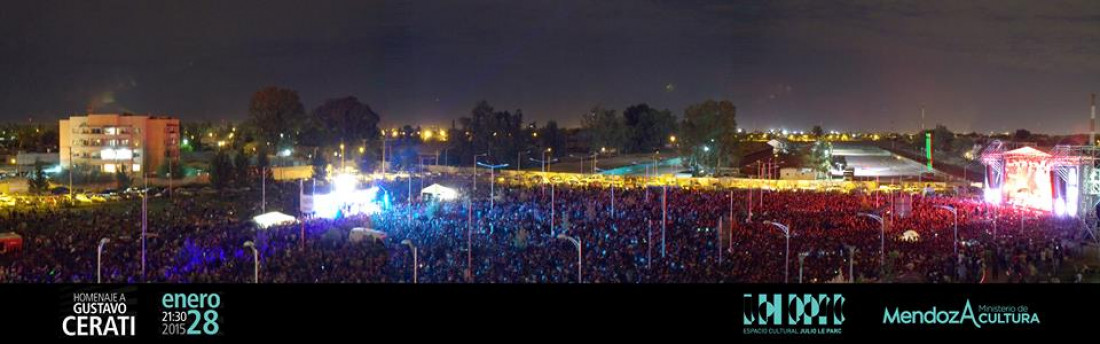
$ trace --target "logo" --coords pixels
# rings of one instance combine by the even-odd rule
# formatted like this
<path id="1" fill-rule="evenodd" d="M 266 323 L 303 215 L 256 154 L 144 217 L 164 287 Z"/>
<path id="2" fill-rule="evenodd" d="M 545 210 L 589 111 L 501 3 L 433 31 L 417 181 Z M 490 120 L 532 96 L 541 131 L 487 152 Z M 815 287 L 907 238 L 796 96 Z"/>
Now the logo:
<path id="1" fill-rule="evenodd" d="M 886 306 L 883 317 L 883 324 L 919 325 L 923 324 L 936 325 L 960 325 L 969 324 L 976 328 L 982 329 L 982 325 L 1027 325 L 1040 324 L 1039 314 L 1035 312 L 1029 312 L 1029 308 L 1024 305 L 1015 306 L 1011 305 L 979 305 L 976 313 L 968 298 L 961 309 L 940 309 L 934 306 L 926 310 L 901 310 L 898 306 L 892 309 Z"/>
<path id="2" fill-rule="evenodd" d="M 755 294 L 747 293 L 743 295 L 744 310 L 742 322 L 745 327 L 743 331 L 745 334 L 812 335 L 841 334 L 841 326 L 846 320 L 843 310 L 846 299 L 840 293 L 798 294 Z"/>
<path id="3" fill-rule="evenodd" d="M 130 308 L 133 300 L 128 301 L 126 294 L 122 292 L 77 292 L 71 294 L 72 300 L 71 315 L 65 316 L 62 320 L 61 328 L 65 336 L 119 337 L 136 336 L 136 311 Z"/>

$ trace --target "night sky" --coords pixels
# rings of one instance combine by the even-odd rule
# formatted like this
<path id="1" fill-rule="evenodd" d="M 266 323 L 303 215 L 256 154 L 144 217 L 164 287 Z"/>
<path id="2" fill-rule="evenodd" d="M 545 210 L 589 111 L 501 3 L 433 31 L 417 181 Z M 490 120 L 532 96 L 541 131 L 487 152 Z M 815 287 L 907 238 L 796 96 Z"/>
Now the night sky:
<path id="1" fill-rule="evenodd" d="M 1005 131 L 1023 127 L 1039 132 L 1063 133 L 1087 131 L 1089 92 L 1100 92 L 1100 1 L 924 1 L 842 2 L 820 1 L 619 1 L 615 0 L 431 1 L 49 1 L 4 1 L 0 15 L 0 121 L 48 121 L 85 110 L 91 103 L 101 109 L 176 115 L 185 120 L 245 119 L 250 94 L 265 85 L 298 89 L 308 110 L 326 99 L 352 95 L 369 104 L 388 125 L 409 123 L 447 125 L 483 98 L 499 109 L 522 109 L 528 120 L 556 119 L 564 125 L 577 125 L 582 114 L 596 104 L 620 110 L 640 101 L 681 114 L 686 105 L 710 98 L 732 100 L 738 107 L 739 125 L 751 129 L 786 128 L 806 130 L 819 122 L 828 130 L 871 129 L 913 131 L 919 127 L 919 106 L 926 105 L 928 124 L 941 123 L 957 131 Z"/>

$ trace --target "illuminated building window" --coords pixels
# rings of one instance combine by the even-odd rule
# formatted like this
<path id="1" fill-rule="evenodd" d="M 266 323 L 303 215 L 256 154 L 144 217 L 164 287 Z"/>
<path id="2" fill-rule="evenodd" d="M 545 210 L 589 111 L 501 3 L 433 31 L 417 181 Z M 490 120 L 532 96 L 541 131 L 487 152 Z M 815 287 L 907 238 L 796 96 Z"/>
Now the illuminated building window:
<path id="1" fill-rule="evenodd" d="M 103 167 L 103 171 L 109 173 L 115 173 L 116 171 L 116 165 L 114 164 L 104 164 Z"/>
<path id="2" fill-rule="evenodd" d="M 139 164 L 136 164 L 132 165 L 132 172 L 141 172 L 141 165 Z"/>

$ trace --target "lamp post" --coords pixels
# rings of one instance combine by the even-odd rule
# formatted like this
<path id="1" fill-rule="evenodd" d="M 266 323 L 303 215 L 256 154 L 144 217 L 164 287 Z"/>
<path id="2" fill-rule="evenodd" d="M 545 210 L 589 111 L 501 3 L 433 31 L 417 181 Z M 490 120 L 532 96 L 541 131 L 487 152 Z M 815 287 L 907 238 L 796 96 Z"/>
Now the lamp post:
<path id="1" fill-rule="evenodd" d="M 472 276 L 472 211 L 472 201 L 467 199 L 467 211 L 468 215 L 467 228 L 467 269 L 469 276 Z"/>
<path id="2" fill-rule="evenodd" d="M 667 213 L 667 184 L 663 185 L 662 208 L 662 213 L 661 236 L 661 250 L 662 258 L 666 257 L 666 235 Z"/>
<path id="3" fill-rule="evenodd" d="M 261 166 L 260 170 L 262 178 L 262 193 L 261 212 L 266 214 L 266 171 L 265 167 Z"/>
<path id="4" fill-rule="evenodd" d="M 850 282 L 854 284 L 854 252 L 856 249 L 856 247 L 852 245 L 845 245 L 845 247 L 849 250 L 850 254 L 849 259 L 849 274 Z"/>
<path id="5" fill-rule="evenodd" d="M 943 205 L 936 205 L 935 208 L 942 209 L 950 212 L 953 214 L 954 222 L 953 220 L 954 234 L 954 243 L 953 241 L 954 252 L 957 257 L 958 253 L 958 242 L 957 219 L 957 209 L 951 206 Z"/>
<path id="6" fill-rule="evenodd" d="M 802 252 L 798 254 L 799 262 L 799 284 L 803 284 L 803 273 L 804 259 L 808 256 L 809 252 Z"/>
<path id="7" fill-rule="evenodd" d="M 259 261 L 259 253 L 255 246 L 254 242 L 250 241 L 246 241 L 243 245 L 243 247 L 250 248 L 254 255 L 254 283 L 258 283 Z"/>
<path id="8" fill-rule="evenodd" d="M 543 172 L 549 172 L 550 167 L 550 161 L 549 159 L 552 152 L 552 148 L 547 148 L 545 152 L 543 152 L 544 167 Z"/>
<path id="9" fill-rule="evenodd" d="M 490 203 L 490 208 L 491 212 L 494 208 L 495 204 L 494 196 L 495 196 L 495 169 L 505 168 L 509 166 L 508 164 L 504 164 L 490 165 L 475 161 L 476 165 L 479 165 L 486 168 L 490 169 L 491 173 L 491 180 Z"/>
<path id="10" fill-rule="evenodd" d="M 555 192 L 556 194 L 555 184 L 551 183 L 551 211 L 550 228 L 550 232 L 552 236 L 554 233 L 554 228 L 556 217 L 556 207 Z"/>
<path id="11" fill-rule="evenodd" d="M 733 209 L 734 199 L 733 192 L 731 189 L 729 197 L 730 198 L 729 209 L 729 219 L 730 223 L 729 236 L 728 249 L 732 254 L 732 249 L 733 233 L 732 233 L 735 220 L 734 219 Z"/>
<path id="12" fill-rule="evenodd" d="M 716 241 L 716 246 L 718 258 L 718 264 L 720 265 L 722 262 L 722 250 L 721 241 L 722 237 L 721 232 L 723 225 L 722 221 L 722 217 L 719 217 L 717 222 Z"/>
<path id="13" fill-rule="evenodd" d="M 173 191 L 172 162 L 171 151 L 168 152 L 169 156 L 167 160 L 168 164 L 168 169 L 166 174 L 168 181 L 168 192 L 169 198 L 173 198 Z"/>
<path id="14" fill-rule="evenodd" d="M 101 261 L 103 248 L 105 244 L 110 243 L 111 240 L 108 238 L 102 238 L 99 242 L 97 249 L 97 283 L 102 283 L 101 277 L 102 267 Z"/>
<path id="15" fill-rule="evenodd" d="M 563 233 L 557 236 L 558 239 L 566 240 L 574 244 L 577 250 L 577 277 L 578 283 L 583 283 L 582 273 L 583 267 L 582 244 L 580 240 L 574 237 L 568 236 Z"/>
<path id="16" fill-rule="evenodd" d="M 489 154 L 476 154 L 475 156 L 474 154 L 474 159 L 475 165 L 474 163 L 473 184 L 473 191 L 476 192 L 477 188 L 476 189 L 477 182 L 476 184 L 477 178 L 477 162 L 478 158 L 483 156 L 487 156 Z"/>
<path id="17" fill-rule="evenodd" d="M 413 283 L 416 284 L 418 283 L 418 256 L 417 247 L 408 239 L 406 239 L 401 242 L 401 244 L 408 246 L 411 250 L 413 257 Z"/>
<path id="18" fill-rule="evenodd" d="M 652 245 L 653 247 L 652 240 L 652 220 L 649 220 L 647 224 L 647 255 L 646 260 L 647 264 L 647 268 L 649 268 L 651 264 L 652 258 Z"/>
<path id="19" fill-rule="evenodd" d="M 73 175 L 74 171 L 73 166 L 74 165 L 73 158 L 73 154 L 72 149 L 75 144 L 75 140 L 71 140 L 69 148 L 69 169 L 68 173 L 69 185 L 69 201 L 70 203 L 74 202 L 73 195 Z"/>
<path id="20" fill-rule="evenodd" d="M 387 140 L 386 137 L 385 132 L 384 130 L 381 136 L 382 142 L 381 168 L 382 174 L 383 179 L 385 179 L 386 169 L 386 144 Z"/>
<path id="21" fill-rule="evenodd" d="M 615 185 L 614 181 L 612 181 L 610 187 L 611 209 L 610 214 L 612 218 L 615 218 Z"/>
<path id="22" fill-rule="evenodd" d="M 883 219 L 881 216 L 873 214 L 860 212 L 856 215 L 860 216 L 867 217 L 875 220 L 880 223 L 881 234 L 880 239 L 880 260 L 883 267 L 885 266 L 884 244 L 885 228 L 885 224 Z"/>
<path id="23" fill-rule="evenodd" d="M 142 194 L 142 223 L 141 244 L 142 248 L 141 263 L 141 270 L 142 280 L 144 283 L 146 276 L 146 253 L 147 219 L 147 190 L 143 189 Z"/>
<path id="24" fill-rule="evenodd" d="M 785 225 L 776 222 L 768 221 L 764 221 L 764 224 L 772 225 L 778 228 L 785 235 L 786 241 L 785 266 L 784 283 L 788 283 L 789 278 L 789 264 L 790 232 L 789 227 Z"/>

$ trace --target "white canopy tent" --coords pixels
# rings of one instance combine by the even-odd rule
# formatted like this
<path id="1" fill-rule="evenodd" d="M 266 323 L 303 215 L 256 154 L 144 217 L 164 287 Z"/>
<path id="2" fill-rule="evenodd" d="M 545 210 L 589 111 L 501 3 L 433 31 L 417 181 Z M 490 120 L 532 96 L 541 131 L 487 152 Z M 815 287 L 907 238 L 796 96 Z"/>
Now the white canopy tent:
<path id="1" fill-rule="evenodd" d="M 263 214 L 254 217 L 253 220 L 260 228 L 265 229 L 277 225 L 292 223 L 296 221 L 295 217 L 279 212 L 271 212 Z"/>
<path id="2" fill-rule="evenodd" d="M 352 228 L 347 239 L 351 242 L 359 242 L 367 238 L 378 240 L 383 240 L 387 237 L 386 233 L 378 230 L 360 227 Z"/>
<path id="3" fill-rule="evenodd" d="M 919 233 L 913 230 L 906 230 L 901 236 L 901 240 L 909 242 L 915 242 L 920 241 L 920 237 Z"/>
<path id="4" fill-rule="evenodd" d="M 430 195 L 434 199 L 446 201 L 453 200 L 458 197 L 458 192 L 454 189 L 443 186 L 439 184 L 433 184 L 421 190 L 421 195 Z"/>

